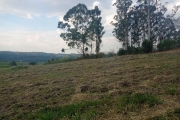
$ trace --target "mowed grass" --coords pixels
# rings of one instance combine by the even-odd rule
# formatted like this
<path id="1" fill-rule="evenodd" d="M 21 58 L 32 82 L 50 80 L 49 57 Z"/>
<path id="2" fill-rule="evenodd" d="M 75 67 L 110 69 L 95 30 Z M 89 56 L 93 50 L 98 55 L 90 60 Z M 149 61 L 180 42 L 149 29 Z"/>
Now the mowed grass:
<path id="1" fill-rule="evenodd" d="M 180 119 L 180 72 L 180 50 L 142 55 L 132 55 L 117 57 L 97 59 L 73 61 L 74 62 L 45 65 L 37 65 L 33 66 L 25 65 L 26 69 L 7 67 L 0 67 L 0 119 L 13 119 L 22 120 L 26 119 L 29 120 L 33 119 L 42 120 L 55 120 L 62 119 L 66 120 L 70 119 L 74 120 L 95 119 L 102 120 L 106 119 L 113 120 L 111 119 L 117 120 L 121 119 L 126 120 L 137 120 L 148 119 L 152 120 L 171 119 Z"/>

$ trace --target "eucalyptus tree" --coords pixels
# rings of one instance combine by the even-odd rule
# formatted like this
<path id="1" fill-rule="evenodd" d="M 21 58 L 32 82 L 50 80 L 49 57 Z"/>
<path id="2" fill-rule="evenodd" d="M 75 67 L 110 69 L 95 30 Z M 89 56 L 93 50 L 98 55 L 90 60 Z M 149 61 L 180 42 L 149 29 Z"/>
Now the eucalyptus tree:
<path id="1" fill-rule="evenodd" d="M 89 16 L 89 11 L 86 5 L 82 4 L 79 3 L 79 4 L 70 9 L 64 16 L 63 21 L 59 21 L 58 26 L 58 28 L 62 29 L 66 31 L 65 33 L 61 33 L 60 36 L 66 42 L 70 48 L 75 48 L 80 54 L 81 52 L 84 58 L 85 56 L 85 52 L 89 50 L 88 49 L 90 45 L 90 41 L 88 39 L 88 31 L 89 23 L 91 22 L 91 18 Z"/>
<path id="2" fill-rule="evenodd" d="M 138 0 L 137 2 L 138 4 L 132 8 L 134 12 L 133 15 L 134 18 L 132 18 L 134 22 L 133 23 L 131 31 L 138 33 L 140 34 L 132 34 L 131 35 L 133 40 L 134 36 L 135 35 L 140 35 L 141 40 L 150 39 L 152 43 L 153 41 L 154 43 L 158 40 L 162 40 L 173 37 L 174 31 L 175 33 L 175 28 L 173 23 L 171 17 L 174 16 L 178 9 L 175 7 L 172 14 L 166 17 L 165 15 L 167 11 L 166 3 L 164 4 L 161 3 L 161 0 Z M 150 25 L 149 23 L 150 20 Z M 138 30 L 137 28 L 138 26 Z M 138 38 L 137 36 L 136 38 Z"/>
<path id="3" fill-rule="evenodd" d="M 117 9 L 117 13 L 114 17 L 115 22 L 116 21 L 114 24 L 112 21 L 112 25 L 115 27 L 113 31 L 113 35 L 121 42 L 123 42 L 123 44 L 126 51 L 129 44 L 128 39 L 128 35 L 129 31 L 130 23 L 129 19 L 128 14 L 131 8 L 132 2 L 132 0 L 116 0 L 116 1 L 113 5 L 114 7 L 115 5 Z"/>
<path id="4" fill-rule="evenodd" d="M 180 16 L 178 16 L 178 17 L 173 19 L 173 21 L 175 25 L 176 28 L 180 30 Z"/>
<path id="5" fill-rule="evenodd" d="M 91 50 L 93 46 L 93 42 L 95 42 L 95 50 L 96 54 L 98 54 L 100 50 L 100 45 L 102 42 L 102 38 L 105 32 L 101 22 L 102 18 L 101 16 L 100 18 L 101 12 L 97 6 L 96 5 L 94 9 L 89 11 L 89 14 L 92 20 L 92 23 L 91 21 L 88 29 L 89 32 L 89 36 L 92 41 L 91 46 Z M 92 50 L 91 51 L 92 53 Z"/>

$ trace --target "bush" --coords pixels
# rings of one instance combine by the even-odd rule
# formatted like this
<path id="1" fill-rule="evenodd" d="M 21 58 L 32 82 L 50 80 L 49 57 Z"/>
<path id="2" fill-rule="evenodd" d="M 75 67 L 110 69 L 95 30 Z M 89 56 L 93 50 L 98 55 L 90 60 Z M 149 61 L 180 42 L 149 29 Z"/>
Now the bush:
<path id="1" fill-rule="evenodd" d="M 176 42 L 177 40 L 177 48 L 180 48 L 180 37 L 178 38 L 177 38 Z"/>
<path id="2" fill-rule="evenodd" d="M 102 52 L 101 52 L 97 54 L 97 58 L 102 58 L 106 56 L 106 54 Z"/>
<path id="3" fill-rule="evenodd" d="M 107 53 L 106 56 L 107 57 L 112 57 L 116 56 L 116 52 L 115 54 L 114 51 L 111 51 Z"/>
<path id="4" fill-rule="evenodd" d="M 162 51 L 174 49 L 177 47 L 178 47 L 178 40 L 165 40 L 161 42 L 157 45 L 158 51 Z"/>
<path id="5" fill-rule="evenodd" d="M 171 39 L 165 40 L 159 43 L 157 47 L 158 49 L 158 51 L 162 51 L 169 50 L 173 49 L 180 48 L 180 37 L 178 38 L 177 38 L 173 40 Z"/>
<path id="6" fill-rule="evenodd" d="M 8 64 L 11 66 L 17 66 L 16 62 L 14 61 L 12 61 Z"/>
<path id="7" fill-rule="evenodd" d="M 97 55 L 92 53 L 93 54 L 86 54 L 85 57 L 87 59 L 102 58 L 106 56 L 106 54 L 102 52 L 98 53 Z M 82 58 L 83 60 L 83 57 Z"/>
<path id="8" fill-rule="evenodd" d="M 126 55 L 127 51 L 121 48 L 120 48 L 118 52 L 117 53 L 118 56 L 125 55 Z"/>
<path id="9" fill-rule="evenodd" d="M 127 55 L 136 54 L 142 54 L 143 53 L 142 48 L 138 47 L 137 48 L 135 47 L 128 47 L 127 50 L 125 50 L 121 48 L 119 50 L 117 53 L 117 55 L 121 56 L 122 55 L 126 55 L 129 54 Z"/>
<path id="10" fill-rule="evenodd" d="M 62 62 L 69 62 L 73 60 L 71 57 L 63 57 L 63 58 L 59 60 Z"/>
<path id="11" fill-rule="evenodd" d="M 131 55 L 132 54 L 142 54 L 143 53 L 142 48 L 138 47 L 133 47 L 135 46 L 130 47 L 130 45 L 127 49 L 127 54 Z"/>
<path id="12" fill-rule="evenodd" d="M 152 52 L 153 48 L 153 43 L 151 41 L 145 40 L 144 42 L 143 40 L 142 46 L 142 50 L 144 53 L 148 53 Z"/>
<path id="13" fill-rule="evenodd" d="M 38 63 L 34 62 L 29 62 L 29 65 L 36 65 Z"/>
<path id="14" fill-rule="evenodd" d="M 75 60 L 73 59 L 69 56 L 66 57 L 64 57 L 60 59 L 56 59 L 55 61 L 55 59 L 51 60 L 49 60 L 44 64 L 54 64 L 68 62 Z"/>

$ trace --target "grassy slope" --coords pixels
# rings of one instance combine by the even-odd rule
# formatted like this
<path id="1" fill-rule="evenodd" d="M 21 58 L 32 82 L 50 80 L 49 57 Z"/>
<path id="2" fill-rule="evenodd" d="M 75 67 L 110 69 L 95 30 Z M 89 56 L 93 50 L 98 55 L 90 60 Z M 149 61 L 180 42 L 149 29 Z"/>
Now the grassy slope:
<path id="1" fill-rule="evenodd" d="M 83 60 L 60 64 L 30 66 L 26 69 L 22 69 L 0 68 L 0 119 L 9 119 L 13 118 L 20 119 L 28 119 L 27 114 L 36 113 L 41 109 L 69 105 L 76 103 L 80 103 L 83 101 L 99 101 L 103 103 L 90 109 L 98 111 L 94 113 L 94 119 L 147 119 L 155 117 L 159 119 L 171 118 L 174 119 L 180 117 L 180 111 L 176 112 L 176 117 L 173 113 L 175 109 L 180 109 L 180 50 L 175 51 L 172 51 L 152 54 L 140 55 L 136 55 L 99 59 L 87 60 Z M 118 100 L 124 95 L 129 94 L 132 96 L 137 93 L 148 94 L 154 94 L 163 103 L 149 107 L 145 104 L 140 104 L 137 110 L 131 110 L 127 106 L 122 109 L 118 107 Z"/>

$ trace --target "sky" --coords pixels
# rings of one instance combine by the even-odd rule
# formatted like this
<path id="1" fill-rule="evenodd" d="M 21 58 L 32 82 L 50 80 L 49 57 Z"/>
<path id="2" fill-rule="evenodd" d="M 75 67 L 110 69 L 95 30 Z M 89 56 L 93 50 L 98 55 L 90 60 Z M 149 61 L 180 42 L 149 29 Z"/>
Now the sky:
<path id="1" fill-rule="evenodd" d="M 62 48 L 68 49 L 65 53 L 77 53 L 74 49 L 70 50 L 65 42 L 59 36 L 62 30 L 58 29 L 57 26 L 59 21 L 62 20 L 67 11 L 78 4 L 78 3 L 82 3 L 86 5 L 90 9 L 94 8 L 94 6 L 98 6 L 102 12 L 101 17 L 102 15 L 102 23 L 105 29 L 105 34 L 102 39 L 101 51 L 104 52 L 114 51 L 115 52 L 121 47 L 121 43 L 114 37 L 112 33 L 113 27 L 110 23 L 113 19 L 113 17 L 116 13 L 116 8 L 112 5 L 116 0 L 0 0 L 0 51 L 8 51 L 31 52 L 38 52 L 57 53 L 61 53 Z M 171 10 L 174 5 L 180 5 L 180 0 L 161 0 L 162 3 L 169 2 L 167 6 Z M 177 15 L 180 15 L 180 11 L 178 11 Z"/>

